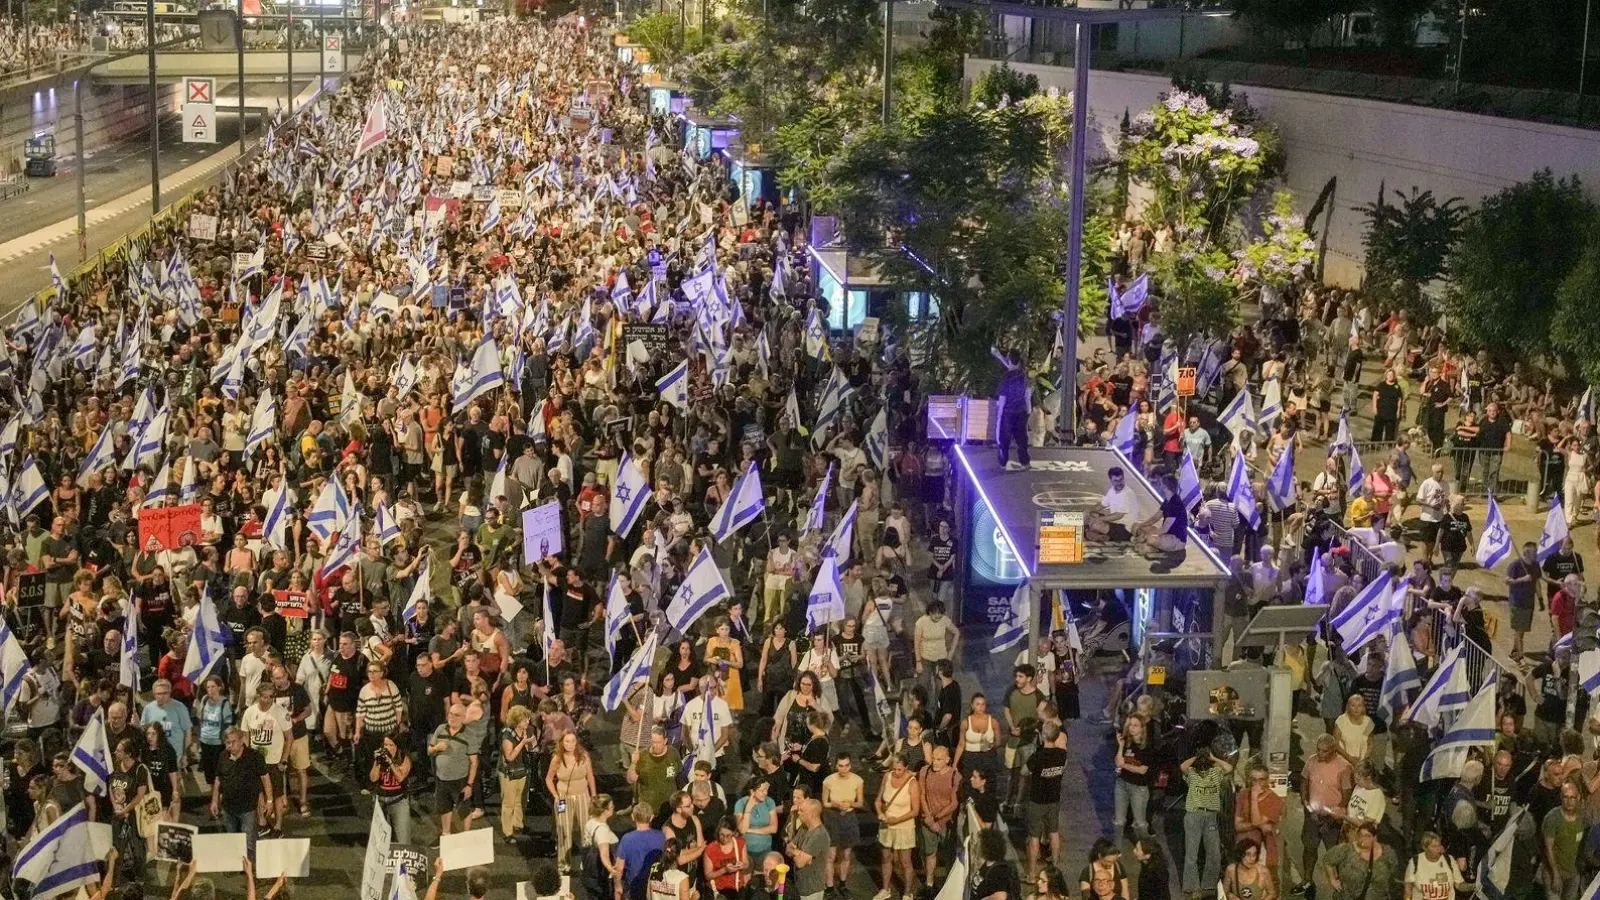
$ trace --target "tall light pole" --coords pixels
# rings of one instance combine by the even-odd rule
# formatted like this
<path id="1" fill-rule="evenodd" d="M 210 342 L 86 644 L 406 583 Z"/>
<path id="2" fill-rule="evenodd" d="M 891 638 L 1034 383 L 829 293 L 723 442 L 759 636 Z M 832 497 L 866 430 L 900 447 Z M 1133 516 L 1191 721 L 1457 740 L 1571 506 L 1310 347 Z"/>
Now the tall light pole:
<path id="1" fill-rule="evenodd" d="M 155 0 L 147 0 L 146 20 L 150 138 L 150 153 L 152 216 L 160 213 L 159 136 L 160 110 L 157 77 L 155 18 Z"/>
<path id="2" fill-rule="evenodd" d="M 294 41 L 295 37 L 294 24 L 294 0 L 290 0 L 287 4 L 287 90 L 287 98 L 288 114 L 292 116 L 294 112 L 294 102 L 296 94 L 294 88 Z"/>
<path id="3" fill-rule="evenodd" d="M 245 27 L 243 11 L 243 0 L 237 0 L 237 17 L 236 26 L 238 114 L 238 132 L 239 154 L 242 158 L 246 151 L 245 68 L 244 56 L 245 36 Z"/>
<path id="4" fill-rule="evenodd" d="M 893 46 L 893 0 L 884 0 L 884 21 L 882 75 L 882 124 L 887 127 L 891 121 L 892 101 L 892 77 L 894 53 Z"/>

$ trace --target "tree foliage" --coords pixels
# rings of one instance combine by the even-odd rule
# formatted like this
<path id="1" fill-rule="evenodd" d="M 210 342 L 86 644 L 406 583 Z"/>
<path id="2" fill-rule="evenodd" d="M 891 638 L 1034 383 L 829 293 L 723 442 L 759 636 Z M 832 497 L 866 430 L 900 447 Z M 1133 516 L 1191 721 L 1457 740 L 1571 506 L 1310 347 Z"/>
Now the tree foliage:
<path id="1" fill-rule="evenodd" d="M 1262 219 L 1262 238 L 1249 244 L 1233 253 L 1240 279 L 1249 283 L 1284 288 L 1296 283 L 1302 283 L 1314 273 L 1317 257 L 1317 246 L 1306 228 L 1304 219 L 1292 212 L 1292 194 L 1277 191 L 1274 195 L 1272 208 Z"/>
<path id="2" fill-rule="evenodd" d="M 1595 220 L 1596 210 L 1576 178 L 1556 180 L 1547 169 L 1486 199 L 1467 219 L 1447 264 L 1453 277 L 1444 298 L 1453 332 L 1470 346 L 1480 347 L 1502 358 L 1531 359 L 1549 354 L 1555 309 L 1552 299 L 1583 253 L 1585 236 Z"/>
<path id="3" fill-rule="evenodd" d="M 1600 328 L 1596 327 L 1597 298 L 1600 298 L 1600 221 L 1591 223 L 1587 231 L 1587 239 L 1581 255 L 1569 273 L 1562 280 L 1556 295 L 1556 305 L 1551 334 L 1552 343 L 1567 356 L 1567 360 L 1588 385 L 1600 384 Z"/>
<path id="4" fill-rule="evenodd" d="M 1152 256 L 1152 291 L 1159 296 L 1160 319 L 1164 333 L 1181 347 L 1198 336 L 1225 334 L 1234 326 L 1237 314 L 1237 289 L 1230 277 L 1232 263 L 1227 252 L 1217 247 L 1187 242 L 1179 244 L 1172 252 Z"/>
<path id="5" fill-rule="evenodd" d="M 1439 202 L 1430 191 L 1397 191 L 1392 204 L 1381 186 L 1376 202 L 1356 207 L 1367 219 L 1365 246 L 1366 292 L 1429 322 L 1436 316 L 1431 303 L 1423 298 L 1423 286 L 1446 275 L 1449 255 L 1468 216 L 1468 209 L 1459 197 Z"/>
<path id="6" fill-rule="evenodd" d="M 1040 85 L 1037 76 L 1030 73 L 1021 73 L 1003 64 L 988 70 L 975 81 L 972 92 L 972 102 L 988 107 L 995 107 L 1020 101 L 1039 93 Z"/>

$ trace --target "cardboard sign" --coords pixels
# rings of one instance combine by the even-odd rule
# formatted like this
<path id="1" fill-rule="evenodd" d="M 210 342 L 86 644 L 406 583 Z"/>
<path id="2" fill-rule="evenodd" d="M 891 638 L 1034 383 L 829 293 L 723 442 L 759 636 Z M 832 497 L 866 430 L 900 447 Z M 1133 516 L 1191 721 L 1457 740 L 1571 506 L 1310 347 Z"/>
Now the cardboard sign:
<path id="1" fill-rule="evenodd" d="M 861 343 L 876 343 L 880 335 L 880 320 L 875 317 L 866 317 L 858 327 L 856 335 L 856 340 Z"/>
<path id="2" fill-rule="evenodd" d="M 546 557 L 560 555 L 564 549 L 561 510 L 560 502 L 553 500 L 545 504 L 524 510 L 522 516 L 525 563 L 530 565 Z"/>
<path id="3" fill-rule="evenodd" d="M 236 275 L 249 267 L 253 259 L 254 254 L 251 252 L 235 252 L 233 256 L 233 271 Z"/>
<path id="4" fill-rule="evenodd" d="M 181 506 L 142 509 L 139 513 L 139 545 L 148 551 L 163 550 L 175 550 L 198 543 L 200 536 L 201 504 L 190 504 Z"/>
<path id="5" fill-rule="evenodd" d="M 194 826 L 181 823 L 161 822 L 156 825 L 155 844 L 155 859 L 187 864 L 193 859 L 193 839 L 199 830 Z"/>
<path id="6" fill-rule="evenodd" d="M 1176 384 L 1176 392 L 1179 397 L 1195 396 L 1197 384 L 1197 369 L 1193 367 L 1179 368 Z"/>
<path id="7" fill-rule="evenodd" d="M 255 869 L 256 877 L 263 879 L 275 878 L 282 874 L 292 878 L 309 877 L 310 871 L 309 857 L 310 839 L 273 839 L 257 841 Z"/>
<path id="8" fill-rule="evenodd" d="M 520 210 L 523 205 L 523 197 L 521 191 L 516 189 L 501 189 L 496 193 L 502 210 Z"/>
<path id="9" fill-rule="evenodd" d="M 309 260 L 325 260 L 329 254 L 329 248 L 327 242 L 320 240 L 307 243 L 306 254 Z"/>
<path id="10" fill-rule="evenodd" d="M 667 351 L 670 331 L 669 326 L 662 324 L 630 324 L 623 325 L 623 337 L 624 345 L 637 341 L 653 356 L 659 357 Z"/>
<path id="11" fill-rule="evenodd" d="M 189 222 L 189 235 L 192 239 L 204 241 L 216 241 L 219 221 L 217 216 L 196 213 L 191 215 Z"/>
<path id="12" fill-rule="evenodd" d="M 309 617 L 311 607 L 309 598 L 306 592 L 298 591 L 276 590 L 273 592 L 277 612 L 286 618 L 305 619 Z"/>
<path id="13" fill-rule="evenodd" d="M 454 170 L 455 160 L 454 156 L 441 155 L 436 158 L 434 168 L 434 174 L 440 177 L 447 178 L 451 176 Z"/>
<path id="14" fill-rule="evenodd" d="M 38 608 L 43 607 L 45 601 L 46 585 L 46 575 L 42 572 L 35 572 L 20 575 L 16 595 L 18 608 Z"/>

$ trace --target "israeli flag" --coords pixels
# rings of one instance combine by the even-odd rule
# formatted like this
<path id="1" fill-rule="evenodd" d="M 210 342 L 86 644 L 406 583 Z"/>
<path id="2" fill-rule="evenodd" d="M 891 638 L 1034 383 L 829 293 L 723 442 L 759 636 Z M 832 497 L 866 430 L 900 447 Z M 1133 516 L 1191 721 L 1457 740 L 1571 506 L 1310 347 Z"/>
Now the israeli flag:
<path id="1" fill-rule="evenodd" d="M 342 567 L 353 566 L 361 544 L 362 530 L 360 515 L 358 510 L 350 516 L 343 529 L 336 538 L 332 549 L 320 570 L 321 578 L 326 581 Z"/>
<path id="2" fill-rule="evenodd" d="M 1422 765 L 1419 781 L 1460 777 L 1471 748 L 1482 746 L 1494 746 L 1495 734 L 1498 667 L 1489 667 L 1482 685 L 1466 706 L 1465 710 L 1435 744 Z"/>
<path id="3" fill-rule="evenodd" d="M 494 505 L 498 499 L 509 497 L 508 486 L 507 466 L 509 455 L 503 455 L 498 466 L 496 473 L 492 478 L 489 487 L 488 498 L 490 505 Z"/>
<path id="4" fill-rule="evenodd" d="M 30 456 L 24 462 L 12 490 L 11 505 L 18 523 L 25 518 L 30 512 L 46 499 L 49 493 L 49 488 L 38 468 L 34 459 Z"/>
<path id="5" fill-rule="evenodd" d="M 166 435 L 170 414 L 170 408 L 164 404 L 161 410 L 140 430 L 138 439 L 134 442 L 125 458 L 122 466 L 124 470 L 131 470 L 152 464 L 161 455 Z"/>
<path id="6" fill-rule="evenodd" d="M 1477 546 L 1475 557 L 1480 567 L 1487 570 L 1492 570 L 1511 555 L 1513 550 L 1513 540 L 1494 495 L 1490 495 L 1488 502 L 1488 511 L 1484 527 Z"/>
<path id="7" fill-rule="evenodd" d="M 1470 696 L 1470 687 L 1468 682 L 1465 663 L 1462 658 L 1463 645 L 1459 644 L 1446 652 L 1440 663 L 1413 703 L 1406 720 L 1415 722 L 1431 729 L 1439 724 L 1444 714 L 1453 713 L 1465 708 Z"/>
<path id="8" fill-rule="evenodd" d="M 148 508 L 157 507 L 172 498 L 170 472 L 170 459 L 163 459 L 162 465 L 157 472 L 151 482 L 150 487 L 142 506 Z"/>
<path id="9" fill-rule="evenodd" d="M 547 656 L 558 639 L 555 617 L 551 603 L 551 588 L 547 582 L 544 586 L 542 601 L 542 647 Z"/>
<path id="10" fill-rule="evenodd" d="M 801 531 L 802 537 L 813 531 L 819 531 L 825 526 L 825 507 L 835 469 L 834 464 L 830 462 L 813 502 L 810 507 Z"/>
<path id="11" fill-rule="evenodd" d="M 1267 500 L 1272 509 L 1279 512 L 1292 508 L 1297 500 L 1298 487 L 1294 470 L 1292 448 L 1286 445 L 1279 456 L 1278 461 L 1266 483 Z"/>
<path id="12" fill-rule="evenodd" d="M 758 517 L 766 507 L 757 466 L 752 460 L 741 475 L 737 478 L 731 492 L 714 517 L 711 524 L 712 537 L 720 544 L 724 543 L 744 526 Z"/>
<path id="13" fill-rule="evenodd" d="M 1157 368 L 1161 377 L 1158 392 L 1158 409 L 1165 411 L 1177 404 L 1178 355 L 1175 347 L 1170 341 L 1163 345 Z"/>
<path id="14" fill-rule="evenodd" d="M 1340 635 L 1345 654 L 1352 655 L 1368 642 L 1386 632 L 1399 611 L 1392 606 L 1390 596 L 1393 586 L 1392 574 L 1386 571 L 1365 587 L 1332 621 L 1333 628 Z"/>
<path id="15" fill-rule="evenodd" d="M 1031 587 L 1027 581 L 1017 586 L 1011 598 L 1006 617 L 997 627 L 993 639 L 991 654 L 1003 653 L 1029 640 L 1032 622 L 1031 601 Z"/>
<path id="16" fill-rule="evenodd" d="M 1201 504 L 1203 497 L 1202 485 L 1193 460 L 1189 451 L 1186 447 L 1183 451 L 1177 475 L 1179 487 L 1179 497 L 1191 513 Z"/>
<path id="17" fill-rule="evenodd" d="M 613 572 L 608 586 L 605 615 L 605 642 L 609 657 L 615 662 L 615 649 L 620 635 L 631 619 L 631 615 L 626 596 L 621 588 L 619 577 Z"/>
<path id="18" fill-rule="evenodd" d="M 1222 342 L 1212 341 L 1206 348 L 1202 356 L 1197 370 L 1196 387 L 1197 392 L 1202 395 L 1208 394 L 1220 376 L 1225 353 L 1228 345 Z"/>
<path id="19" fill-rule="evenodd" d="M 1477 876 L 1479 895 L 1488 900 L 1508 900 L 1508 890 L 1517 832 L 1521 818 L 1527 813 L 1526 805 L 1515 805 L 1507 822 L 1480 860 Z M 1586 900 L 1590 900 L 1600 893 L 1600 875 L 1590 884 L 1583 895 Z"/>
<path id="20" fill-rule="evenodd" d="M 1118 299 L 1120 311 L 1116 317 L 1139 312 L 1148 298 L 1149 286 L 1149 274 L 1145 273 L 1138 276 L 1126 290 L 1120 292 Z"/>
<path id="21" fill-rule="evenodd" d="M 422 562 L 418 569 L 415 581 L 402 613 L 402 620 L 409 624 L 416 622 L 419 607 L 433 600 L 433 593 L 431 589 L 431 553 L 425 549 L 422 552 Z"/>
<path id="22" fill-rule="evenodd" d="M 315 326 L 315 320 L 313 315 L 308 314 L 300 317 L 289 335 L 284 342 L 283 349 L 286 357 L 309 357 L 309 342 Z"/>
<path id="23" fill-rule="evenodd" d="M 0 457 L 8 457 L 17 449 L 21 424 L 20 414 L 11 418 L 0 432 Z"/>
<path id="24" fill-rule="evenodd" d="M 242 281 L 254 275 L 260 274 L 264 271 L 265 257 L 265 246 L 262 242 L 255 250 L 242 270 L 236 275 L 236 280 Z"/>
<path id="25" fill-rule="evenodd" d="M 579 311 L 575 334 L 573 339 L 574 347 L 580 355 L 586 354 L 593 345 L 595 340 L 595 332 L 593 324 L 592 298 L 586 297 Z"/>
<path id="26" fill-rule="evenodd" d="M 807 630 L 812 633 L 832 622 L 842 620 L 847 616 L 837 554 L 825 553 L 807 600 Z"/>
<path id="27" fill-rule="evenodd" d="M 770 377 L 772 351 L 764 330 L 757 333 L 757 351 L 758 363 L 764 376 Z"/>
<path id="28" fill-rule="evenodd" d="M 611 531 L 622 537 L 627 537 L 637 521 L 650 495 L 650 485 L 629 453 L 624 451 L 611 492 L 611 501 L 608 509 Z"/>
<path id="29" fill-rule="evenodd" d="M 1330 457 L 1341 452 L 1353 452 L 1355 444 L 1349 426 L 1348 411 L 1341 411 L 1338 428 L 1334 440 L 1328 445 L 1327 452 Z"/>
<path id="30" fill-rule="evenodd" d="M 1423 685 L 1415 663 L 1415 658 L 1397 619 L 1391 627 L 1388 642 L 1388 656 L 1380 696 L 1379 709 L 1374 712 L 1387 721 L 1395 721 L 1410 701 L 1410 693 Z"/>
<path id="31" fill-rule="evenodd" d="M 131 688 L 136 695 L 140 689 L 140 670 L 138 658 L 138 645 L 139 617 L 137 605 L 130 605 L 123 630 L 119 668 L 119 684 Z"/>
<path id="32" fill-rule="evenodd" d="M 20 338 L 36 338 L 42 332 L 43 322 L 37 302 L 30 297 L 24 304 L 19 312 L 17 323 L 14 327 L 15 334 Z"/>
<path id="33" fill-rule="evenodd" d="M 96 709 L 72 752 L 71 761 L 84 775 L 84 789 L 90 793 L 101 794 L 106 793 L 112 772 L 112 759 L 105 725 L 103 709 Z"/>
<path id="34" fill-rule="evenodd" d="M 705 693 L 702 700 L 703 711 L 698 724 L 694 740 L 695 752 L 685 761 L 691 773 L 694 765 L 702 761 L 715 767 L 716 755 L 716 743 L 718 738 L 713 699 L 711 693 Z"/>
<path id="35" fill-rule="evenodd" d="M 880 471 L 886 470 L 888 455 L 887 406 L 881 408 L 871 424 L 865 439 L 864 449 L 876 469 Z"/>
<path id="36" fill-rule="evenodd" d="M 799 432 L 803 435 L 807 433 L 804 425 L 796 392 L 792 388 L 785 400 L 784 413 Z"/>
<path id="37" fill-rule="evenodd" d="M 70 355 L 76 368 L 81 371 L 87 371 L 93 368 L 95 361 L 96 339 L 96 330 L 94 325 L 90 324 L 83 327 L 78 334 L 70 350 Z"/>
<path id="38" fill-rule="evenodd" d="M 848 560 L 852 558 L 853 534 L 859 507 L 859 500 L 855 500 L 836 525 L 823 550 L 823 555 L 836 557 L 840 560 Z"/>
<path id="39" fill-rule="evenodd" d="M 1263 395 L 1262 404 L 1257 424 L 1259 430 L 1265 432 L 1270 430 L 1270 425 L 1283 414 L 1281 383 L 1277 378 L 1266 379 L 1263 385 Z"/>
<path id="40" fill-rule="evenodd" d="M 480 234 L 486 234 L 498 227 L 501 221 L 501 210 L 498 193 L 489 202 L 484 212 L 479 229 Z"/>
<path id="41" fill-rule="evenodd" d="M 351 515 L 351 506 L 347 496 L 335 479 L 328 479 L 306 519 L 307 526 L 321 539 L 326 539 L 331 535 L 344 529 Z"/>
<path id="42" fill-rule="evenodd" d="M 505 379 L 500 366 L 498 349 L 492 337 L 486 335 L 476 348 L 469 369 L 469 379 L 463 391 L 453 393 L 453 414 L 460 414 L 475 399 L 504 384 Z"/>
<path id="43" fill-rule="evenodd" d="M 658 640 L 657 633 L 652 631 L 618 672 L 607 684 L 602 695 L 602 707 L 609 712 L 613 712 L 620 708 L 627 694 L 634 684 L 649 681 L 651 665 L 656 652 Z"/>
<path id="44" fill-rule="evenodd" d="M 264 444 L 274 436 L 276 425 L 277 407 L 269 386 L 263 386 L 262 392 L 255 407 L 246 440 L 245 453 L 247 458 L 252 456 L 254 450 Z"/>
<path id="45" fill-rule="evenodd" d="M 265 505 L 268 511 L 263 527 L 263 535 L 274 549 L 287 552 L 290 547 L 287 530 L 289 516 L 289 508 L 292 502 L 290 489 L 286 483 L 270 494 L 271 498 Z"/>
<path id="46" fill-rule="evenodd" d="M 13 869 L 13 879 L 30 883 L 33 900 L 48 900 L 99 882 L 101 860 L 94 849 L 87 806 L 81 801 L 40 832 L 20 851 Z"/>
<path id="47" fill-rule="evenodd" d="M 1309 566 L 1304 601 L 1306 605 L 1324 605 L 1328 602 L 1326 584 L 1326 567 L 1320 553 L 1320 547 L 1313 546 L 1313 553 Z"/>
<path id="48" fill-rule="evenodd" d="M 1559 551 L 1561 545 L 1568 536 L 1568 528 L 1566 523 L 1560 495 L 1558 493 L 1553 500 L 1541 532 L 1537 550 L 1537 560 L 1542 562 Z"/>
<path id="49" fill-rule="evenodd" d="M 108 422 L 101 432 L 96 442 L 85 459 L 78 476 L 80 482 L 86 480 L 89 475 L 116 465 L 116 457 L 112 424 Z"/>
<path id="50" fill-rule="evenodd" d="M 1347 488 L 1352 497 L 1359 495 L 1366 481 L 1366 474 L 1358 453 L 1352 445 L 1348 452 L 1349 470 L 1347 478 Z"/>
<path id="51" fill-rule="evenodd" d="M 708 548 L 702 547 L 698 555 L 690 566 L 682 582 L 667 608 L 666 619 L 673 629 L 681 633 L 687 633 L 690 626 L 709 609 L 729 598 L 729 592 L 720 572 L 712 558 Z"/>
<path id="52" fill-rule="evenodd" d="M 1259 529 L 1262 521 L 1257 503 L 1254 496 L 1248 468 L 1241 451 L 1236 445 L 1233 449 L 1234 457 L 1227 486 L 1227 493 L 1230 502 L 1252 529 Z"/>
<path id="53" fill-rule="evenodd" d="M 688 364 L 686 359 L 657 381 L 656 385 L 662 400 L 680 409 L 688 409 Z"/>
<path id="54" fill-rule="evenodd" d="M 1576 412 L 1576 422 L 1588 421 L 1594 424 L 1596 420 L 1594 400 L 1591 387 L 1587 387 L 1580 400 Z"/>
<path id="55" fill-rule="evenodd" d="M 376 536 L 381 547 L 387 545 L 400 537 L 401 531 L 399 527 L 395 522 L 388 504 L 377 503 L 375 513 L 375 526 Z"/>
<path id="56" fill-rule="evenodd" d="M 1248 389 L 1237 392 L 1219 417 L 1218 422 L 1226 428 L 1234 437 L 1236 445 L 1241 434 L 1257 432 L 1256 416 Z"/>
<path id="57" fill-rule="evenodd" d="M 813 308 L 806 319 L 804 340 L 805 352 L 814 359 L 828 359 L 828 345 L 826 328 L 817 309 Z"/>
<path id="58" fill-rule="evenodd" d="M 827 432 L 840 418 L 844 399 L 851 391 L 842 370 L 834 366 L 825 385 L 812 438 L 814 444 L 821 447 Z"/>

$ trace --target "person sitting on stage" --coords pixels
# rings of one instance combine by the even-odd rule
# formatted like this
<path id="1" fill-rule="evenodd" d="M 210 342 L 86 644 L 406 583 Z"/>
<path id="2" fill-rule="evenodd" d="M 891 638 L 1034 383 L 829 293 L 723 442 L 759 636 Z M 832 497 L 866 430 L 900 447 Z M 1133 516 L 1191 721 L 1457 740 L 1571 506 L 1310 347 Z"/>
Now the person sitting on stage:
<path id="1" fill-rule="evenodd" d="M 1137 491 L 1127 488 L 1125 471 L 1119 465 L 1108 469 L 1107 475 L 1110 488 L 1097 506 L 1087 513 L 1085 529 L 1087 539 L 1092 542 L 1131 542 L 1136 532 L 1149 525 L 1160 523 L 1159 510 L 1151 507 L 1146 498 Z"/>

